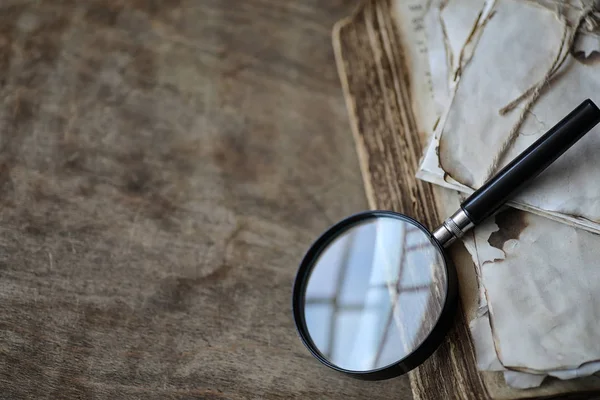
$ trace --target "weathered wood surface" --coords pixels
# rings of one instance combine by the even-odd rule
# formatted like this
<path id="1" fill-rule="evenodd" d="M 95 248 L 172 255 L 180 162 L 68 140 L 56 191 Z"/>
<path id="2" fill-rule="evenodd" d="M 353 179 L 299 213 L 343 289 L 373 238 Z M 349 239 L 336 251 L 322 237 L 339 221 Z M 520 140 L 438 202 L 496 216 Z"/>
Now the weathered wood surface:
<path id="1" fill-rule="evenodd" d="M 370 208 L 395 210 L 414 217 L 432 229 L 443 219 L 436 207 L 436 200 L 431 185 L 414 178 L 424 144 L 418 131 L 410 105 L 408 71 L 403 56 L 392 16 L 390 0 L 367 0 L 361 8 L 349 18 L 342 20 L 334 31 L 334 45 L 336 49 L 336 57 L 359 156 Z M 581 381 L 564 384 L 559 381 L 548 383 L 538 389 L 521 391 L 507 388 L 499 373 L 479 373 L 475 366 L 475 356 L 464 314 L 460 312 L 457 316 L 455 325 L 445 341 L 431 358 L 410 375 L 414 398 L 423 400 L 454 399 L 489 399 L 491 392 L 495 398 L 534 398 L 591 399 L 600 397 L 589 391 L 593 386 Z M 576 389 L 580 393 L 560 394 L 567 389 Z"/>
<path id="2" fill-rule="evenodd" d="M 291 286 L 298 262 L 313 238 L 334 220 L 367 207 L 330 41 L 331 26 L 355 7 L 355 1 L 203 0 L 3 0 L 0 4 L 0 344 L 0 399 L 253 399 L 410 399 L 409 381 L 405 377 L 384 382 L 358 382 L 320 366 L 302 346 L 294 330 L 290 307 Z"/>

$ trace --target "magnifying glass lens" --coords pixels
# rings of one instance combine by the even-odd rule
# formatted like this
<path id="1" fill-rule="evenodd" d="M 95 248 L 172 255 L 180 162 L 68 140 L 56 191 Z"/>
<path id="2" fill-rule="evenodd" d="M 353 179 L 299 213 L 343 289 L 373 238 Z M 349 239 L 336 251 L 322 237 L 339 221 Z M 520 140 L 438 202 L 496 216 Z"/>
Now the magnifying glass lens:
<path id="1" fill-rule="evenodd" d="M 447 267 L 441 248 L 424 228 L 412 220 L 390 215 L 363 218 L 340 229 L 334 230 L 315 253 L 305 285 L 303 310 L 305 326 L 311 343 L 326 361 L 339 369 L 361 373 L 381 369 L 406 359 L 420 347 L 434 329 L 444 308 L 448 291 Z"/>
<path id="2" fill-rule="evenodd" d="M 392 211 L 370 211 L 349 217 L 330 228 L 311 246 L 300 266 L 293 289 L 293 310 L 295 322 L 301 339 L 316 358 L 329 367 L 361 379 L 377 380 L 390 378 L 409 371 L 424 362 L 441 343 L 453 322 L 458 299 L 456 271 L 444 254 L 443 246 L 448 246 L 470 229 L 494 213 L 519 189 L 537 176 L 569 148 L 600 122 L 600 109 L 588 98 L 465 200 L 457 211 L 440 225 L 433 234 L 415 220 Z"/>

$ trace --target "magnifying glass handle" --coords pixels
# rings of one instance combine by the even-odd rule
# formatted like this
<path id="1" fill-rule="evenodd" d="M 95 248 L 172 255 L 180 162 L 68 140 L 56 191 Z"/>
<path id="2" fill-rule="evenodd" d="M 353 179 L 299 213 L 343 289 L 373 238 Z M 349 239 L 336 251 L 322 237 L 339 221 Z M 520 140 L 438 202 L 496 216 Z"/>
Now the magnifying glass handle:
<path id="1" fill-rule="evenodd" d="M 461 236 L 468 230 L 496 212 L 509 198 L 529 182 L 536 177 L 595 126 L 600 122 L 600 110 L 591 100 L 587 99 L 506 166 L 462 203 L 459 211 L 449 218 L 434 232 L 434 236 L 445 246 L 449 245 L 452 241 Z"/>

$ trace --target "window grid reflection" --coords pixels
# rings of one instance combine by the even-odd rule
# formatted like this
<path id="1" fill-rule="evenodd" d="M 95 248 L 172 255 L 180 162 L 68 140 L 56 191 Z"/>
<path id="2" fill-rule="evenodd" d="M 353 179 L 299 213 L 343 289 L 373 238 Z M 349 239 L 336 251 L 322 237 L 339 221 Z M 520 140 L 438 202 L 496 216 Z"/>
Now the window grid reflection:
<path id="1" fill-rule="evenodd" d="M 320 349 L 324 356 L 331 360 L 335 350 L 334 345 L 341 316 L 349 314 L 359 314 L 365 311 L 366 307 L 365 303 L 347 302 L 342 301 L 341 296 L 348 269 L 342 267 L 348 264 L 356 238 L 355 232 L 350 231 L 342 249 L 342 255 L 339 259 L 340 266 L 335 281 L 334 293 L 332 297 L 314 297 L 306 299 L 306 306 L 313 305 L 329 306 L 332 310 L 332 317 L 328 319 L 329 325 L 326 345 Z M 410 243 L 410 235 L 416 233 L 422 236 L 422 230 L 412 226 L 403 226 L 402 249 L 397 279 L 377 284 L 369 284 L 369 288 L 386 290 L 390 291 L 391 306 L 387 316 L 385 325 L 377 342 L 377 350 L 372 362 L 372 369 L 376 368 L 381 358 L 389 331 L 394 321 L 394 314 L 397 310 L 399 296 L 403 293 L 416 293 L 430 290 L 430 285 L 402 285 L 406 262 L 409 254 L 421 250 L 425 246 L 431 246 L 429 242 L 415 243 Z M 412 349 L 414 344 L 403 340 L 404 345 Z M 415 341 L 419 337 L 414 337 Z"/>

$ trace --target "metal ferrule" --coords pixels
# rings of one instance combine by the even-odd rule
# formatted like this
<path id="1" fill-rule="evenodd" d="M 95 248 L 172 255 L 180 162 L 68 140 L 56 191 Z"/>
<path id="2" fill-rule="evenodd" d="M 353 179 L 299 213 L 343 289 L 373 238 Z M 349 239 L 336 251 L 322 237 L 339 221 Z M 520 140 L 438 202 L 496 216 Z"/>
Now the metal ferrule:
<path id="1" fill-rule="evenodd" d="M 466 232 L 474 226 L 473 222 L 468 217 L 464 210 L 461 208 L 450 217 L 443 222 L 433 233 L 434 236 L 442 246 L 447 247 L 457 239 L 463 236 L 465 232 Z"/>

